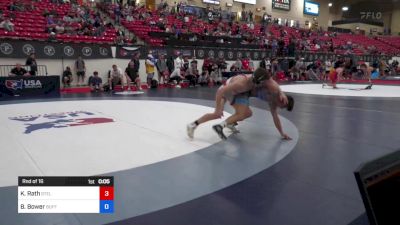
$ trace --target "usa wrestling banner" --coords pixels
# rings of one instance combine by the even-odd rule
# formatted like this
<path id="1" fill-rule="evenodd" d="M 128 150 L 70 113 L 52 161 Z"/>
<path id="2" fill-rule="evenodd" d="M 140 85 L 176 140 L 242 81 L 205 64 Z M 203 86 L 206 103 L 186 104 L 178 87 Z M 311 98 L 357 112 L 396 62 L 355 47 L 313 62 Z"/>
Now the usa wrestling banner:
<path id="1" fill-rule="evenodd" d="M 11 98 L 18 98 L 41 97 L 58 97 L 60 94 L 60 76 L 34 76 L 32 77 L 0 77 L 0 100 L 8 100 Z"/>

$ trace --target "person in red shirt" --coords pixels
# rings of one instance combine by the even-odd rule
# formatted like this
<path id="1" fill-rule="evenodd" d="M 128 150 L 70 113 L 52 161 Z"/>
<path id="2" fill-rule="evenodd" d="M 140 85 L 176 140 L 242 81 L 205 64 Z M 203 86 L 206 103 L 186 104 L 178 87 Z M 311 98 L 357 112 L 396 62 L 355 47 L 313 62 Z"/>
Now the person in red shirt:
<path id="1" fill-rule="evenodd" d="M 343 63 L 339 65 L 339 67 L 332 69 L 329 74 L 329 79 L 330 83 L 323 83 L 322 87 L 324 88 L 326 86 L 330 86 L 335 89 L 337 89 L 337 83 L 339 79 L 340 78 L 342 77 L 344 69 L 344 65 Z"/>
<path id="2" fill-rule="evenodd" d="M 242 61 L 242 71 L 250 71 L 250 63 L 248 58 L 243 58 Z"/>

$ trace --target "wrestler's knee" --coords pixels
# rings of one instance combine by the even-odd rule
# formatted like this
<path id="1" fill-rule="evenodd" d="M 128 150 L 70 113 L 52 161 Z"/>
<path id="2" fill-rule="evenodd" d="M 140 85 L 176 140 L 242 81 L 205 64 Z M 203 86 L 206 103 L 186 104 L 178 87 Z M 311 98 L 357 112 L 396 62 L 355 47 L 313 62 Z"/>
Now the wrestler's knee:
<path id="1" fill-rule="evenodd" d="M 249 108 L 248 110 L 246 110 L 242 112 L 241 111 L 238 115 L 238 120 L 241 121 L 242 121 L 252 116 L 252 112 Z"/>
<path id="2" fill-rule="evenodd" d="M 246 110 L 245 115 L 244 114 L 245 118 L 248 118 L 252 116 L 253 115 L 253 111 L 252 113 L 251 109 L 247 109 L 249 110 Z"/>

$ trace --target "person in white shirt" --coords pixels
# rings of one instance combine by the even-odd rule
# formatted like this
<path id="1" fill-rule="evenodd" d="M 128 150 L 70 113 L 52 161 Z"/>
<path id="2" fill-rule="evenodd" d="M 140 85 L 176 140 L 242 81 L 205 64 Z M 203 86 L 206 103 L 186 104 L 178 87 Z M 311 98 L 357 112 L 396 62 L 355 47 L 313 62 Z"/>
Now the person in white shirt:
<path id="1" fill-rule="evenodd" d="M 130 84 L 131 80 L 130 79 L 127 75 L 122 72 L 122 70 L 115 65 L 113 65 L 112 68 L 112 70 L 110 70 L 109 79 L 110 90 L 116 89 L 115 88 L 115 86 L 120 84 L 122 88 L 123 91 L 124 89 L 125 84 L 128 84 L 128 90 L 130 90 Z"/>
<path id="2" fill-rule="evenodd" d="M 183 77 L 182 77 L 181 73 L 181 69 L 182 69 L 184 64 L 184 60 L 182 58 L 182 54 L 180 53 L 176 59 L 174 61 L 174 66 L 175 66 L 174 70 L 171 74 L 170 77 L 170 81 L 172 80 L 177 82 L 178 85 L 175 87 L 179 88 L 180 86 L 179 84 Z"/>
<path id="3" fill-rule="evenodd" d="M 325 69 L 325 73 L 322 76 L 322 78 L 324 81 L 327 80 L 332 67 L 332 64 L 331 59 L 327 59 L 324 64 Z"/>
<path id="4" fill-rule="evenodd" d="M 247 25 L 250 30 L 254 30 L 255 26 L 254 28 L 254 23 L 250 22 L 252 23 L 247 24 Z"/>
<path id="5" fill-rule="evenodd" d="M 4 20 L 4 21 L 0 23 L 0 28 L 4 28 L 6 30 L 10 32 L 14 32 L 14 24 L 8 19 Z"/>
<path id="6" fill-rule="evenodd" d="M 131 22 L 135 21 L 134 20 L 133 16 L 131 15 L 127 15 L 126 20 L 126 21 Z"/>
<path id="7" fill-rule="evenodd" d="M 301 75 L 304 71 L 305 64 L 304 63 L 303 58 L 297 58 L 296 64 L 295 65 L 292 69 L 291 75 L 291 79 L 294 80 L 294 76 L 296 76 L 296 80 L 300 80 L 300 77 Z"/>

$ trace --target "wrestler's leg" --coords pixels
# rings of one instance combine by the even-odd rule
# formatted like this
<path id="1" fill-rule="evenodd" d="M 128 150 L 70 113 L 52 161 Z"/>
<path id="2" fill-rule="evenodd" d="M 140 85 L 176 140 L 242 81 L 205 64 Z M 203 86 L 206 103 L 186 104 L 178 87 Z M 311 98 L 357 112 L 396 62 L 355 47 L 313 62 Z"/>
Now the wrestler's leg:
<path id="1" fill-rule="evenodd" d="M 235 113 L 229 117 L 225 120 L 227 125 L 235 124 L 236 123 L 252 116 L 252 112 L 249 106 L 244 104 L 234 104 L 233 107 L 235 109 Z"/>
<path id="2" fill-rule="evenodd" d="M 209 113 L 205 114 L 201 117 L 195 121 L 187 125 L 187 134 L 189 137 L 189 138 L 193 139 L 194 135 L 194 131 L 199 125 L 208 121 L 218 119 L 222 117 L 223 116 L 223 112 L 224 106 L 226 100 L 224 98 L 220 98 L 216 97 L 216 104 L 215 109 L 213 113 Z"/>
<path id="3" fill-rule="evenodd" d="M 240 133 L 240 131 L 235 127 L 237 126 L 239 121 L 242 121 L 252 116 L 252 112 L 250 108 L 246 105 L 235 104 L 233 106 L 235 110 L 235 114 L 226 119 L 226 127 L 233 133 Z"/>
<path id="4" fill-rule="evenodd" d="M 215 109 L 213 113 L 208 113 L 204 115 L 195 121 L 196 123 L 197 121 L 197 125 L 204 123 L 208 121 L 218 119 L 222 117 L 223 115 L 224 103 L 225 105 L 225 99 L 223 98 L 219 99 L 216 99 L 216 104 Z"/>
<path id="5" fill-rule="evenodd" d="M 214 125 L 213 127 L 214 131 L 218 134 L 220 138 L 224 140 L 227 139 L 223 131 L 223 128 L 227 127 L 234 131 L 232 128 L 236 122 L 241 121 L 249 117 L 251 117 L 252 113 L 252 112 L 249 107 L 249 97 L 245 95 L 241 95 L 243 96 L 238 96 L 234 98 L 233 104 L 234 110 L 235 108 L 235 113 L 226 120 L 219 124 Z"/>

